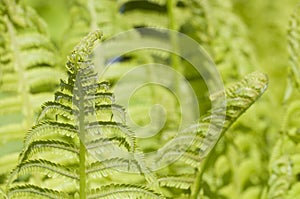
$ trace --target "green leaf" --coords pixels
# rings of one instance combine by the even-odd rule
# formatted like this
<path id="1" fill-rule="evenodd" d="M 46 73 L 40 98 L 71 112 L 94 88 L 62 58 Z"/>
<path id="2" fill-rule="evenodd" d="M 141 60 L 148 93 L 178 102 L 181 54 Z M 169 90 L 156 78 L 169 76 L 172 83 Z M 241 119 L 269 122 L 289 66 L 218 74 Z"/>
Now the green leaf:
<path id="1" fill-rule="evenodd" d="M 103 162 L 95 162 L 90 165 L 87 169 L 86 171 L 87 175 L 91 178 L 97 178 L 106 177 L 110 174 L 118 172 L 123 172 L 125 171 L 130 172 L 134 172 L 138 171 L 138 166 L 134 164 L 136 163 L 133 161 L 131 161 L 127 159 L 117 158 L 110 158 L 110 159 L 102 161 Z"/>
<path id="2" fill-rule="evenodd" d="M 28 199 L 33 199 L 37 198 L 46 199 L 69 198 L 73 198 L 71 196 L 63 192 L 61 192 L 53 190 L 32 185 L 26 185 L 22 186 L 17 186 L 10 189 L 9 190 L 8 198 Z"/>
<path id="3" fill-rule="evenodd" d="M 29 159 L 35 154 L 41 153 L 44 152 L 49 152 L 49 153 L 54 155 L 54 154 L 58 155 L 62 154 L 72 160 L 78 158 L 79 152 L 76 148 L 76 147 L 68 143 L 63 142 L 54 140 L 38 140 L 30 143 L 27 147 L 26 151 L 22 152 L 20 156 L 20 163 Z"/>
<path id="4" fill-rule="evenodd" d="M 100 189 L 91 190 L 87 198 L 90 199 L 98 199 L 96 198 L 111 199 L 126 198 L 130 199 L 141 198 L 157 199 L 161 199 L 166 198 L 144 187 L 140 186 L 136 186 L 119 184 L 112 184 L 114 185 L 105 186 L 98 188 Z"/>
<path id="5" fill-rule="evenodd" d="M 53 122 L 48 121 L 36 125 L 28 132 L 25 138 L 25 146 L 27 146 L 32 142 L 36 140 L 40 140 L 40 138 L 52 138 L 57 135 L 66 136 L 73 138 L 77 136 L 77 132 L 76 128 L 72 125 L 67 123 Z"/>
<path id="6" fill-rule="evenodd" d="M 192 176 L 169 176 L 165 177 L 162 177 L 158 179 L 160 186 L 171 187 L 177 188 L 180 189 L 189 189 L 193 183 L 194 181 L 194 177 Z"/>
<path id="7" fill-rule="evenodd" d="M 64 179 L 71 180 L 78 180 L 78 178 L 75 172 L 70 169 L 66 168 L 62 165 L 57 164 L 46 160 L 39 159 L 37 160 L 31 160 L 23 162 L 17 167 L 19 175 L 19 176 L 24 175 L 28 173 L 39 172 L 44 174 L 48 176 L 50 176 L 54 178 L 59 177 L 63 177 Z"/>

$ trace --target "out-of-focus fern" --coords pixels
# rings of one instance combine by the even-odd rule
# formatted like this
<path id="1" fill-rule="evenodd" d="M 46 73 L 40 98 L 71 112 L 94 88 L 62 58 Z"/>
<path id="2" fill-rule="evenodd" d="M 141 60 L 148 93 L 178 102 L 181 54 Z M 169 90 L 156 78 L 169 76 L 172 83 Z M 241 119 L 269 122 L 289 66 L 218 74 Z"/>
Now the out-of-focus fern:
<path id="1" fill-rule="evenodd" d="M 46 32 L 46 27 L 44 23 L 37 15 L 34 10 L 26 6 L 22 6 L 16 1 L 5 0 L 0 2 L 0 31 L 0 65 L 1 77 L 0 87 L 1 91 L 0 96 L 0 111 L 1 125 L 0 130 L 1 148 L 0 163 L 5 162 L 5 165 L 0 164 L 0 176 L 5 176 L 11 166 L 15 165 L 18 152 L 21 148 L 21 141 L 23 140 L 24 132 L 29 129 L 33 123 L 35 114 L 42 102 L 50 97 L 51 93 L 58 84 L 57 77 L 61 77 L 62 73 L 55 69 L 56 61 L 55 48 L 51 43 Z M 0 177 L 0 184 L 4 179 Z M 13 149 L 5 149 L 7 148 L 15 148 Z"/>
<path id="2" fill-rule="evenodd" d="M 70 5 L 71 21 L 70 26 L 67 31 L 68 40 L 64 39 L 62 43 L 64 47 L 62 53 L 67 52 L 76 40 L 90 30 L 97 28 L 103 29 L 105 35 L 105 39 L 122 32 L 131 29 L 149 27 L 166 28 L 183 33 L 191 37 L 204 46 L 208 52 L 210 52 L 220 71 L 225 83 L 237 80 L 254 70 L 254 65 L 256 64 L 252 47 L 248 39 L 247 31 L 244 24 L 232 10 L 231 0 L 228 0 L 220 2 L 216 0 L 210 1 L 193 0 L 189 1 L 171 0 L 161 0 L 157 1 L 149 0 L 142 1 L 138 0 L 128 0 L 116 1 L 74 0 Z M 156 62 L 171 66 L 185 76 L 196 91 L 204 94 L 197 97 L 200 102 L 200 110 L 204 112 L 209 109 L 210 104 L 208 100 L 206 87 L 204 82 L 190 65 L 175 55 L 167 52 L 160 51 L 156 51 L 152 53 L 144 53 L 136 52 L 124 55 L 125 59 L 118 60 L 110 67 L 114 73 L 110 80 L 113 86 L 115 81 L 119 79 L 125 72 L 138 65 Z M 155 100 L 154 97 L 149 97 Z"/>
<path id="3" fill-rule="evenodd" d="M 270 176 L 268 190 L 266 194 L 266 198 L 273 199 L 282 198 L 286 198 L 290 199 L 300 194 L 298 187 L 299 187 L 300 161 L 299 149 L 300 149 L 299 131 L 300 127 L 297 119 L 300 112 L 300 108 L 299 103 L 296 101 L 287 106 L 285 119 L 283 123 L 282 132 L 281 136 L 272 150 L 272 155 L 270 160 L 269 169 Z"/>
<path id="4" fill-rule="evenodd" d="M 284 109 L 284 114 L 280 138 L 276 143 L 275 147 L 272 148 L 272 154 L 269 165 L 269 173 L 270 177 L 268 183 L 268 189 L 265 189 L 264 198 L 273 199 L 282 198 L 286 199 L 296 198 L 300 196 L 299 188 L 300 160 L 299 150 L 300 148 L 299 135 L 300 130 L 299 121 L 300 106 L 299 101 L 299 48 L 300 41 L 299 34 L 299 7 L 297 7 L 291 17 L 288 32 L 288 44 L 290 63 L 289 74 L 288 78 L 289 83 L 286 92 L 284 100 L 285 104 Z"/>
<path id="5" fill-rule="evenodd" d="M 209 23 L 212 29 L 212 42 L 211 47 L 213 50 L 213 54 L 214 60 L 220 71 L 225 82 L 230 82 L 236 79 L 240 78 L 251 71 L 253 71 L 255 66 L 257 65 L 253 48 L 249 40 L 248 35 L 247 29 L 243 21 L 233 12 L 231 0 L 212 0 L 209 4 L 208 11 L 207 11 L 210 15 L 210 19 Z"/>
<path id="6" fill-rule="evenodd" d="M 95 44 L 102 34 L 96 30 L 84 38 L 80 44 L 75 47 L 67 62 L 68 74 L 68 81 L 61 81 L 61 90 L 55 93 L 55 101 L 45 103 L 37 124 L 29 131 L 25 139 L 25 145 L 18 166 L 11 174 L 8 192 L 8 198 L 34 198 L 38 197 L 49 198 L 121 198 L 138 198 L 142 197 L 153 198 L 164 198 L 147 187 L 155 187 L 154 175 L 148 172 L 146 167 L 142 165 L 143 159 L 135 145 L 134 136 L 125 125 L 115 120 L 114 109 L 122 112 L 122 108 L 114 104 L 114 99 L 107 82 L 97 82 L 97 75 L 94 71 L 94 67 L 89 58 Z M 141 177 L 137 178 L 138 184 L 122 184 L 122 172 L 118 174 L 118 180 L 111 181 L 112 174 L 118 171 L 137 172 L 145 175 L 145 180 Z M 115 151 L 119 147 L 119 152 L 114 157 Z M 105 158 L 99 162 L 97 156 Z M 29 181 L 24 180 L 25 176 L 29 177 Z M 127 152 L 122 157 L 122 151 Z"/>
<path id="7" fill-rule="evenodd" d="M 229 82 L 239 78 L 253 70 L 256 63 L 253 50 L 248 38 L 247 31 L 244 24 L 238 16 L 233 13 L 231 0 L 221 1 L 216 0 L 210 1 L 193 0 L 189 1 L 171 0 L 162 0 L 158 1 L 148 0 L 143 1 L 137 0 L 131 0 L 113 1 L 105 0 L 100 2 L 92 0 L 75 0 L 71 7 L 71 27 L 67 29 L 76 37 L 86 34 L 87 29 L 92 30 L 98 27 L 102 28 L 107 38 L 126 30 L 139 27 L 148 27 L 167 28 L 181 32 L 190 36 L 203 45 L 211 52 L 225 80 Z M 73 37 L 69 35 L 68 38 Z"/>
<path id="8" fill-rule="evenodd" d="M 299 7 L 297 7 L 297 8 L 291 17 L 288 34 L 289 47 L 290 61 L 290 76 L 289 80 L 294 82 L 294 86 L 289 84 L 290 88 L 286 91 L 289 91 L 288 95 L 292 94 L 290 90 L 294 87 L 296 87 L 299 91 L 300 78 L 300 74 L 299 70 L 300 66 L 299 67 L 300 59 L 300 34 L 299 30 L 300 24 L 299 26 L 300 21 L 299 16 Z"/>

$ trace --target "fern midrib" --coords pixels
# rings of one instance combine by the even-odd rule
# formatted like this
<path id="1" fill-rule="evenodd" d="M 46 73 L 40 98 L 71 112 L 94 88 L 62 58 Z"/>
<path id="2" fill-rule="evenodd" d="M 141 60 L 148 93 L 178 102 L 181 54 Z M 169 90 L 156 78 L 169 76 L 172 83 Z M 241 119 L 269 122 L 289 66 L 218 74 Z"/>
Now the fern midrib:
<path id="1" fill-rule="evenodd" d="M 29 90 L 28 83 L 26 80 L 25 75 L 25 71 L 21 64 L 20 51 L 18 47 L 17 40 L 14 28 L 12 23 L 9 20 L 7 15 L 5 18 L 5 22 L 8 28 L 8 30 L 11 42 L 11 47 L 13 55 L 14 60 L 13 63 L 15 71 L 18 73 L 19 80 L 18 83 L 18 92 L 21 96 L 23 105 L 22 106 L 22 113 L 24 114 L 25 122 L 25 129 L 29 129 L 31 125 L 33 122 L 33 114 L 29 99 Z"/>
<path id="2" fill-rule="evenodd" d="M 80 174 L 79 172 L 80 178 L 80 191 L 79 196 L 80 194 L 80 199 L 86 199 L 86 157 L 85 138 L 85 126 L 84 103 L 84 96 L 82 92 L 82 87 L 81 82 L 78 83 L 79 90 L 78 88 L 79 94 L 79 119 L 79 131 L 80 145 L 79 164 Z M 79 80 L 81 79 L 77 80 L 77 81 L 81 81 Z"/>

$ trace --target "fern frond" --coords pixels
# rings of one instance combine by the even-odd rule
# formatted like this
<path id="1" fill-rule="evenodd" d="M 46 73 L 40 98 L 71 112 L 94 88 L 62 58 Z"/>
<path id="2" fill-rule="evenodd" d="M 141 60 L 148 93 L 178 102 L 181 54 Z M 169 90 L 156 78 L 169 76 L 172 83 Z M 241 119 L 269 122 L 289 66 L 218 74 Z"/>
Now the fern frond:
<path id="1" fill-rule="evenodd" d="M 70 189 L 70 186 L 62 187 L 50 186 L 56 190 L 62 190 L 69 194 L 73 194 L 76 190 L 81 198 L 86 198 L 88 187 L 99 187 L 102 180 L 109 182 L 110 177 L 121 171 L 134 171 L 142 174 L 143 181 L 147 182 L 151 188 L 155 187 L 154 191 L 159 189 L 155 184 L 155 175 L 147 168 L 144 158 L 142 154 L 137 154 L 139 150 L 135 147 L 135 138 L 134 133 L 125 125 L 125 120 L 115 121 L 116 117 L 124 118 L 124 109 L 120 106 L 114 103 L 114 97 L 110 90 L 107 82 L 98 83 L 97 78 L 97 74 L 94 70 L 94 66 L 89 59 L 95 44 L 101 36 L 100 31 L 95 31 L 87 36 L 79 45 L 75 47 L 68 59 L 67 65 L 68 73 L 68 82 L 61 81 L 61 90 L 55 93 L 54 101 L 46 102 L 40 115 L 36 125 L 28 132 L 25 138 L 23 151 L 20 157 L 20 162 L 16 169 L 12 172 L 8 185 L 10 189 L 18 180 L 20 184 L 29 184 L 25 181 L 19 180 L 26 176 L 30 179 L 30 183 L 41 188 L 49 182 L 53 185 L 53 179 L 57 179 L 57 182 L 62 182 L 66 179 L 77 184 L 74 189 Z M 143 194 L 156 196 L 155 193 L 137 186 L 135 190 L 127 186 L 113 191 L 112 187 L 95 192 L 93 197 L 97 197 L 102 194 L 103 196 L 116 197 L 133 193 L 139 195 L 138 191 L 144 191 Z M 112 154 L 112 150 L 117 148 L 119 153 L 114 153 L 116 157 Z M 105 156 L 104 160 L 96 156 L 98 154 Z M 60 156 L 62 153 L 70 159 Z"/>
<path id="2" fill-rule="evenodd" d="M 124 146 L 129 152 L 132 148 L 131 149 L 131 144 L 127 142 L 126 138 L 122 137 L 112 137 L 110 138 L 103 138 L 95 139 L 90 142 L 87 142 L 86 145 L 88 150 L 92 151 L 96 151 L 100 153 L 104 151 L 109 152 L 104 149 L 108 148 L 110 148 L 105 146 L 109 146 L 111 145 L 116 146 Z"/>
<path id="3" fill-rule="evenodd" d="M 52 154 L 57 154 L 55 155 L 63 154 L 69 158 L 73 160 L 78 158 L 79 152 L 76 148 L 76 147 L 68 143 L 63 142 L 54 140 L 37 140 L 39 141 L 34 141 L 29 144 L 26 151 L 20 155 L 20 163 L 29 159 L 35 154 L 44 152 L 48 152 Z"/>
<path id="4" fill-rule="evenodd" d="M 199 125 L 195 125 L 183 132 L 182 132 L 167 145 L 165 149 L 161 150 L 157 158 L 158 162 L 170 162 L 175 155 L 180 155 L 183 161 L 193 166 L 199 165 L 199 161 L 206 156 L 224 132 L 236 121 L 238 117 L 248 109 L 263 93 L 267 87 L 268 81 L 267 77 L 261 73 L 255 72 L 247 76 L 241 81 L 226 89 L 226 115 L 224 114 L 224 110 L 217 107 L 215 114 L 216 114 L 214 119 L 212 115 L 202 117 Z M 214 133 L 223 126 L 221 135 Z M 222 119 L 225 115 L 225 120 L 223 125 L 222 123 Z M 213 101 L 216 96 L 212 96 Z M 210 121 L 218 122 L 217 124 Z M 219 117 L 221 121 L 217 121 Z M 179 143 L 182 142 L 179 147 Z"/>
<path id="5" fill-rule="evenodd" d="M 40 99 L 41 94 L 49 99 L 50 94 L 58 85 L 57 79 L 63 77 L 63 73 L 56 68 L 57 64 L 57 57 L 56 50 L 45 30 L 47 29 L 41 18 L 37 15 L 33 9 L 23 4 L 16 0 L 4 0 L 0 2 L 0 23 L 1 31 L 0 36 L 1 40 L 0 45 L 0 70 L 1 74 L 0 95 L 0 117 L 6 117 L 10 118 L 10 122 L 6 124 L 1 124 L 1 129 L 0 138 L 2 142 L 7 142 L 11 140 L 22 140 L 26 131 L 32 126 L 36 112 L 40 109 L 42 102 Z"/>
<path id="6" fill-rule="evenodd" d="M 19 176 L 27 174 L 33 172 L 39 172 L 44 174 L 53 178 L 62 177 L 67 180 L 78 180 L 78 178 L 75 172 L 70 169 L 64 167 L 66 166 L 61 165 L 45 160 L 40 159 L 38 160 L 32 160 L 26 161 L 17 166 Z"/>
<path id="7" fill-rule="evenodd" d="M 268 197 L 271 198 L 279 198 L 283 197 L 290 188 L 292 181 L 292 172 L 291 174 L 292 168 L 291 163 L 287 156 L 283 157 L 277 160 L 273 163 L 272 168 L 272 172 L 271 170 L 272 175 L 270 178 L 268 183 L 269 185 Z"/>
<path id="8" fill-rule="evenodd" d="M 89 199 L 95 199 L 100 198 L 107 199 L 111 199 L 126 198 L 130 199 L 141 198 L 157 199 L 161 199 L 166 198 L 144 187 L 140 186 L 136 186 L 119 184 L 115 184 L 107 186 L 101 187 L 99 189 L 91 190 L 87 197 Z"/>
<path id="9" fill-rule="evenodd" d="M 135 172 L 139 171 L 138 170 L 138 166 L 134 164 L 135 162 L 127 159 L 117 158 L 110 158 L 110 159 L 100 162 L 95 162 L 90 165 L 87 169 L 86 172 L 89 177 L 90 175 L 90 178 L 96 178 L 107 177 L 109 174 L 122 171 Z"/>
<path id="10" fill-rule="evenodd" d="M 217 0 L 213 0 L 210 6 L 210 11 L 212 18 L 214 37 L 212 41 L 212 46 L 214 53 L 214 59 L 225 81 L 234 80 L 241 78 L 255 69 L 253 66 L 257 65 L 255 58 L 254 50 L 247 33 L 247 28 L 245 24 L 238 15 L 234 13 L 232 1 L 228 0 L 222 1 Z M 225 31 L 227 34 L 223 34 Z"/>
<path id="11" fill-rule="evenodd" d="M 165 177 L 162 177 L 158 179 L 160 186 L 169 187 L 171 187 L 181 189 L 189 189 L 192 185 L 194 181 L 194 177 L 190 176 L 169 176 Z"/>
<path id="12" fill-rule="evenodd" d="M 227 108 L 227 113 L 226 117 L 231 117 L 227 119 L 228 121 L 227 125 L 225 122 L 225 128 L 229 128 L 232 123 L 243 113 L 262 95 L 267 88 L 268 84 L 268 79 L 266 75 L 262 73 L 256 72 L 255 72 L 248 75 L 240 82 L 234 85 L 227 89 L 226 88 Z"/>
<path id="13" fill-rule="evenodd" d="M 114 122 L 94 122 L 90 124 L 86 127 L 86 129 L 88 134 L 93 136 L 95 140 L 95 138 L 108 138 L 121 137 L 126 139 L 126 143 L 129 143 L 132 148 L 134 145 L 134 135 L 127 127 L 120 123 Z"/>
<path id="14" fill-rule="evenodd" d="M 8 198 L 16 198 L 20 199 L 24 198 L 29 199 L 33 199 L 38 197 L 42 199 L 42 198 L 47 199 L 51 198 L 52 199 L 63 198 L 67 199 L 68 198 L 72 198 L 71 196 L 66 193 L 49 189 L 36 186 L 32 185 L 26 185 L 22 186 L 17 186 L 10 189 L 9 190 Z"/>
<path id="15" fill-rule="evenodd" d="M 158 165 L 163 165 L 167 163 L 171 163 L 175 161 L 174 160 L 180 161 L 195 168 L 199 167 L 201 162 L 202 158 L 203 157 L 199 156 L 199 151 L 195 151 L 187 150 L 186 148 L 178 149 L 174 150 L 174 148 L 169 149 L 171 150 L 165 150 L 163 154 L 157 162 Z"/>
<path id="16" fill-rule="evenodd" d="M 296 88 L 299 89 L 300 85 L 300 64 L 299 66 L 300 60 L 300 56 L 299 52 L 300 46 L 300 31 L 299 26 L 300 28 L 299 5 L 295 10 L 291 17 L 289 24 L 288 37 L 289 46 L 288 44 L 289 49 L 290 69 L 290 75 L 292 76 L 292 80 L 295 84 Z"/>
<path id="17" fill-rule="evenodd" d="M 54 102 L 47 102 L 43 104 L 43 109 L 37 120 L 37 122 L 40 122 L 41 120 L 41 118 L 46 118 L 48 114 L 49 115 L 53 115 L 54 112 L 56 114 L 54 115 L 59 115 L 65 117 L 70 120 L 73 120 L 73 111 L 74 111 L 70 106 L 61 104 L 62 103 Z"/>
<path id="18" fill-rule="evenodd" d="M 25 138 L 25 146 L 27 146 L 32 142 L 35 140 L 39 140 L 41 137 L 45 138 L 52 137 L 59 135 L 67 136 L 73 138 L 77 136 L 77 131 L 75 126 L 70 124 L 57 122 L 49 122 L 51 121 L 47 122 L 41 123 L 33 127 L 27 134 Z"/>
<path id="19" fill-rule="evenodd" d="M 32 73 L 33 75 L 36 70 L 40 70 L 39 72 L 40 76 L 48 77 L 45 75 L 50 73 L 56 74 L 56 77 L 62 77 L 62 73 L 53 68 L 56 64 L 55 53 L 55 49 L 51 43 L 46 33 L 45 33 L 39 29 L 45 29 L 42 24 L 43 23 L 31 8 L 22 6 L 14 1 L 2 1 L 3 6 L 7 11 L 2 17 L 1 21 L 6 28 L 6 31 L 1 34 L 5 39 L 3 46 L 5 50 L 3 52 L 7 58 L 1 62 L 1 66 L 6 69 L 3 72 L 3 77 L 11 77 L 3 79 L 8 81 L 11 85 L 15 80 L 15 91 L 20 92 L 18 93 L 26 92 L 30 95 L 30 89 L 33 90 L 37 85 L 41 85 L 46 80 L 42 79 L 30 82 Z M 57 78 L 49 78 L 49 75 L 47 80 L 48 86 L 52 85 L 53 86 L 57 85 Z M 2 81 L 1 89 L 6 89 L 6 82 Z M 42 71 L 39 68 L 43 67 L 48 66 L 48 70 Z M 14 12 L 11 10 L 19 10 L 19 12 Z M 22 16 L 24 20 L 18 18 Z M 43 90 L 39 92 L 46 92 Z"/>

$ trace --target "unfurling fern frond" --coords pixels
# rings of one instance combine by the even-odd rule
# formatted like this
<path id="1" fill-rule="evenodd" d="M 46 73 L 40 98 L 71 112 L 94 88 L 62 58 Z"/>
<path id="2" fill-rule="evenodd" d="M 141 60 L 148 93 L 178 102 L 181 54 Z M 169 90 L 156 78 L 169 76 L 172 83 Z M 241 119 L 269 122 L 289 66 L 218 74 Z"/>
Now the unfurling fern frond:
<path id="1" fill-rule="evenodd" d="M 162 183 L 166 186 L 173 186 L 182 189 L 191 188 L 194 196 L 198 195 L 202 178 L 202 174 L 205 170 L 207 165 L 210 160 L 210 154 L 213 154 L 212 150 L 217 142 L 228 129 L 240 116 L 243 113 L 262 95 L 267 87 L 268 82 L 267 78 L 263 73 L 256 72 L 247 76 L 241 81 L 226 89 L 226 113 L 223 107 L 216 107 L 215 111 L 215 115 L 211 114 L 211 115 L 202 117 L 199 124 L 192 126 L 184 131 L 179 133 L 177 137 L 172 140 L 163 148 L 159 151 L 159 155 L 156 160 L 158 165 L 162 165 L 168 162 L 174 162 L 174 158 L 179 157 L 178 161 L 168 167 L 174 174 L 175 168 L 185 167 L 191 167 L 191 171 L 183 173 L 178 170 L 177 175 L 193 175 L 198 176 L 193 179 L 193 183 L 182 183 L 190 181 L 186 178 L 182 178 L 180 182 L 176 183 L 167 181 Z M 162 176 L 167 176 L 165 169 L 160 172 Z M 211 96 L 213 101 L 218 98 L 218 94 Z M 196 173 L 192 172 L 193 169 L 196 169 Z"/>
<path id="2" fill-rule="evenodd" d="M 74 49 L 69 57 L 66 66 L 68 70 L 68 81 L 61 81 L 61 90 L 56 92 L 54 101 L 46 102 L 36 125 L 29 131 L 25 138 L 24 149 L 20 156 L 20 162 L 12 173 L 8 187 L 8 196 L 12 198 L 30 198 L 34 197 L 49 198 L 72 198 L 76 197 L 85 198 L 139 198 L 143 196 L 150 198 L 163 198 L 155 188 L 155 177 L 143 163 L 143 156 L 139 154 L 135 144 L 134 134 L 123 123 L 115 122 L 115 117 L 121 112 L 121 118 L 124 110 L 119 106 L 114 104 L 114 97 L 107 82 L 99 83 L 91 58 L 94 46 L 102 36 L 101 32 L 95 31 L 84 38 Z M 116 173 L 121 174 L 125 172 L 135 172 L 144 176 L 138 180 L 139 184 L 126 184 L 126 179 L 119 179 L 112 182 L 112 178 Z"/>
<path id="3" fill-rule="evenodd" d="M 58 85 L 58 78 L 62 77 L 62 72 L 58 71 L 55 67 L 57 63 L 55 47 L 51 42 L 46 32 L 46 27 L 34 10 L 27 6 L 23 6 L 14 0 L 4 0 L 0 2 L 0 70 L 1 74 L 0 87 L 0 121 L 7 119 L 9 121 L 0 124 L 0 142 L 7 148 L 14 148 L 12 152 L 19 152 L 24 134 L 33 124 L 34 117 L 42 102 L 50 99 L 51 93 Z M 9 161 L 11 169 L 17 162 L 15 161 Z M 15 160 L 13 153 L 7 152 L 7 154 L 11 154 L 12 159 Z M 6 169 L 0 166 L 1 174 Z M 0 157 L 1 163 L 6 157 Z M 0 151 L 5 151 L 5 148 L 1 148 Z M 20 147 L 15 147 L 17 142 Z"/>
<path id="4" fill-rule="evenodd" d="M 171 141 L 170 146 L 172 147 L 166 147 L 166 151 L 161 151 L 162 157 L 158 157 L 158 162 L 168 161 L 168 159 L 172 159 L 173 155 L 183 153 L 181 160 L 197 168 L 200 164 L 202 159 L 207 155 L 219 138 L 240 116 L 245 111 L 260 97 L 267 87 L 268 80 L 264 74 L 256 72 L 245 77 L 245 79 L 226 89 L 226 111 L 220 107 L 216 107 L 215 115 L 203 116 L 199 124 L 192 126 L 179 134 L 179 136 Z M 216 133 L 219 128 L 222 128 L 222 134 L 216 134 Z M 188 146 L 190 146 L 188 150 L 184 153 L 180 149 L 184 149 Z M 217 94 L 212 97 L 213 102 L 217 98 Z M 225 117 L 223 122 L 223 117 Z"/>

